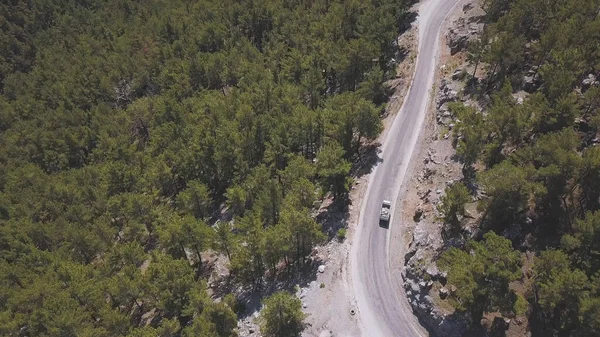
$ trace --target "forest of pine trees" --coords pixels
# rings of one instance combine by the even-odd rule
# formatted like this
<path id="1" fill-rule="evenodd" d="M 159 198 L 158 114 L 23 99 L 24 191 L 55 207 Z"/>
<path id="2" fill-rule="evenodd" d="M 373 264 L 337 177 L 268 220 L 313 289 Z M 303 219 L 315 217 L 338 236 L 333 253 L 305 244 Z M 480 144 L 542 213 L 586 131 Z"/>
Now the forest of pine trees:
<path id="1" fill-rule="evenodd" d="M 600 336 L 600 148 L 597 143 L 600 127 L 600 88 L 593 78 L 600 77 L 600 0 L 483 0 L 485 27 L 479 39 L 470 45 L 468 55 L 471 65 L 485 74 L 476 78 L 468 77 L 467 85 L 484 109 L 483 113 L 459 103 L 450 107 L 460 121 L 455 131 L 457 152 L 464 163 L 465 185 L 484 192 L 478 208 L 484 215 L 479 225 L 484 237 L 443 253 L 439 263 L 449 271 L 448 282 L 457 286 L 452 300 L 458 310 L 467 313 L 475 327 L 485 313 L 499 312 L 506 317 L 527 316 L 533 337 Z M 464 204 L 470 199 L 465 186 L 456 185 L 450 190 L 440 208 L 451 225 L 464 210 Z M 522 89 L 526 75 L 539 88 L 526 88 L 530 93 L 520 105 L 512 94 Z M 524 293 L 515 289 L 516 284 L 525 289 Z M 457 226 L 449 226 L 455 235 Z"/>
<path id="2" fill-rule="evenodd" d="M 213 249 L 228 257 L 235 282 L 250 287 L 276 276 L 278 263 L 285 262 L 289 273 L 298 270 L 312 250 L 326 235 L 311 214 L 317 199 L 329 194 L 343 206 L 352 182 L 348 175 L 360 158 L 361 145 L 376 138 L 382 127 L 380 117 L 387 93 L 383 82 L 395 74 L 398 28 L 405 26 L 410 0 L 145 0 L 9 0 L 0 2 L 0 322 L 0 336 L 109 336 L 236 336 L 236 304 L 230 296 L 216 304 L 209 295 L 202 253 Z M 269 309 L 287 305 L 292 313 L 298 304 L 280 295 L 267 302 Z M 264 322 L 265 329 L 281 329 L 274 322 Z M 223 212 L 234 220 L 217 222 Z"/>

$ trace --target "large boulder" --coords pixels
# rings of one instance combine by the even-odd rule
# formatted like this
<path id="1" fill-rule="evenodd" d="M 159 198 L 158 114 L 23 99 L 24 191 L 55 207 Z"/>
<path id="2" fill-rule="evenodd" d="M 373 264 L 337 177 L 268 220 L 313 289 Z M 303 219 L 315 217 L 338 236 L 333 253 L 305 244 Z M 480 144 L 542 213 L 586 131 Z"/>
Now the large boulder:
<path id="1" fill-rule="evenodd" d="M 447 43 L 450 48 L 451 56 L 467 48 L 468 46 L 469 40 L 472 34 L 467 26 L 464 18 L 460 18 L 454 22 L 453 28 L 449 29 L 447 37 Z"/>
<path id="2" fill-rule="evenodd" d="M 469 37 L 470 35 L 468 30 L 464 29 L 450 29 L 449 31 L 447 43 L 450 48 L 451 55 L 454 55 L 459 52 L 466 49 L 469 43 Z"/>

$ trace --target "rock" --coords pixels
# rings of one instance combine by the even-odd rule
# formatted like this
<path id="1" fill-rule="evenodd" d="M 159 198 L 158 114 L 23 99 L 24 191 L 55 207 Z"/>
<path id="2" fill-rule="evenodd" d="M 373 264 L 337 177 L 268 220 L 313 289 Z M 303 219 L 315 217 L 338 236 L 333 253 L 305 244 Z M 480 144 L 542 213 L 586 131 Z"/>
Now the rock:
<path id="1" fill-rule="evenodd" d="M 426 283 L 425 281 L 421 281 L 420 283 L 419 281 L 419 286 L 421 289 L 425 289 L 426 287 Z"/>
<path id="2" fill-rule="evenodd" d="M 420 292 L 420 288 L 418 284 L 414 282 L 410 281 L 410 285 L 412 292 L 418 295 Z"/>
<path id="3" fill-rule="evenodd" d="M 444 104 L 450 102 L 457 101 L 458 99 L 458 93 L 454 90 L 450 90 L 452 89 L 448 88 L 447 83 L 443 79 L 439 90 L 438 95 L 436 99 L 437 104 L 437 108 L 442 111 L 447 110 L 447 107 L 443 108 Z"/>
<path id="4" fill-rule="evenodd" d="M 255 332 L 255 329 L 252 327 L 249 328 L 249 333 L 252 334 Z"/>
<path id="5" fill-rule="evenodd" d="M 438 109 L 437 114 L 438 118 L 439 116 L 443 116 L 448 112 L 449 112 L 448 104 L 447 103 L 443 103 Z"/>
<path id="6" fill-rule="evenodd" d="M 423 296 L 416 296 L 409 301 L 414 313 L 418 316 L 419 320 L 423 323 L 425 327 L 432 331 L 432 335 L 443 336 L 462 336 L 468 330 L 469 323 L 465 318 L 457 315 L 445 314 L 433 306 L 433 298 L 428 295 Z"/>
<path id="7" fill-rule="evenodd" d="M 585 78 L 582 82 L 582 91 L 586 91 L 587 90 L 593 85 L 599 84 L 598 83 L 597 79 L 596 81 L 596 76 L 593 74 L 589 74 L 587 78 Z"/>
<path id="8" fill-rule="evenodd" d="M 529 93 L 533 93 L 538 89 L 541 84 L 539 77 L 534 74 L 533 75 L 525 76 L 523 80 L 523 90 Z"/>
<path id="9" fill-rule="evenodd" d="M 473 7 L 474 6 L 470 3 L 469 3 L 465 5 L 464 4 L 462 11 L 463 9 L 464 14 L 465 13 L 472 9 Z"/>
<path id="10" fill-rule="evenodd" d="M 321 273 L 323 273 L 325 271 L 325 267 L 324 265 L 320 265 L 318 268 L 318 272 Z"/>
<path id="11" fill-rule="evenodd" d="M 458 31 L 451 28 L 448 40 L 448 46 L 450 47 L 451 55 L 454 55 L 459 52 L 467 48 L 469 40 L 469 32 L 466 30 Z"/>
<path id="12" fill-rule="evenodd" d="M 302 306 L 305 310 L 307 308 L 307 304 L 306 303 L 302 303 Z"/>
<path id="13" fill-rule="evenodd" d="M 459 18 L 454 24 L 454 28 L 449 29 L 447 43 L 450 48 L 451 54 L 452 56 L 459 52 L 467 48 L 469 43 L 470 33 L 466 26 L 464 18 Z"/>
<path id="14" fill-rule="evenodd" d="M 470 23 L 468 27 L 468 30 L 471 35 L 476 35 L 483 30 L 484 24 L 480 23 Z"/>
<path id="15" fill-rule="evenodd" d="M 413 235 L 413 243 L 415 248 L 418 247 L 424 247 L 428 245 L 429 241 L 429 236 L 426 230 L 420 227 L 417 227 L 414 232 Z"/>
<path id="16" fill-rule="evenodd" d="M 426 273 L 431 279 L 436 280 L 439 276 L 440 272 L 439 270 L 435 264 L 431 264 L 433 265 L 428 266 L 426 270 Z"/>
<path id="17" fill-rule="evenodd" d="M 517 100 L 517 104 L 522 105 L 524 101 L 525 100 L 521 97 L 518 97 Z"/>
<path id="18" fill-rule="evenodd" d="M 441 194 L 443 191 L 441 189 L 437 189 L 436 192 L 437 194 Z"/>
<path id="19" fill-rule="evenodd" d="M 444 299 L 447 298 L 447 297 L 449 293 L 448 289 L 444 287 L 442 287 L 441 289 L 440 287 L 439 294 L 440 298 Z"/>
<path id="20" fill-rule="evenodd" d="M 459 80 L 463 72 L 463 70 L 459 68 L 455 70 L 452 74 L 452 80 Z"/>

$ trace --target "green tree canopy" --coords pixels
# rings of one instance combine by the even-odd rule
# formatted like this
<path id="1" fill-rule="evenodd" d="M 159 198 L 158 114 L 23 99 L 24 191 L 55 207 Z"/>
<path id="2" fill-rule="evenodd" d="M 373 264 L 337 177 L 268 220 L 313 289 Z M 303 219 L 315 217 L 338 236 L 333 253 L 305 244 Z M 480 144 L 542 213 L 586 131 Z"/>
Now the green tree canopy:
<path id="1" fill-rule="evenodd" d="M 284 292 L 278 292 L 265 299 L 263 303 L 264 307 L 261 312 L 261 332 L 268 337 L 294 337 L 299 335 L 303 329 L 303 321 L 306 315 L 302 312 L 300 300 L 294 296 Z"/>

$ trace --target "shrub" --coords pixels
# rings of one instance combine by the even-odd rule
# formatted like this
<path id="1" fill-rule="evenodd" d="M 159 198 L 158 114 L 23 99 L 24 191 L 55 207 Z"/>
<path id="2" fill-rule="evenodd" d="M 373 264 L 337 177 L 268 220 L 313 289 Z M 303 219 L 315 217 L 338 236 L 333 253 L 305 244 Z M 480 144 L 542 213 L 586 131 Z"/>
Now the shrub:
<path id="1" fill-rule="evenodd" d="M 343 241 L 346 237 L 346 229 L 344 228 L 340 228 L 337 232 L 337 236 L 339 240 Z"/>

